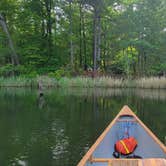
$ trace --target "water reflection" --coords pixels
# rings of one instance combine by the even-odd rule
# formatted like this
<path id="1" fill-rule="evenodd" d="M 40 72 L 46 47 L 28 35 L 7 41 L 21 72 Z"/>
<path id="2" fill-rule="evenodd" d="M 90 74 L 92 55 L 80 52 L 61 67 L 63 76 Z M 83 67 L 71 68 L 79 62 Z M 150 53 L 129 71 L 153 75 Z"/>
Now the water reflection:
<path id="1" fill-rule="evenodd" d="M 23 160 L 25 159 L 24 158 L 26 157 L 22 156 L 19 158 L 13 158 L 15 159 L 10 162 L 12 166 L 28 166 L 28 162 Z"/>
<path id="2" fill-rule="evenodd" d="M 28 89 L 0 89 L 0 135 L 1 139 L 0 144 L 0 165 L 19 165 L 34 166 L 38 165 L 43 166 L 62 166 L 66 165 L 71 166 L 75 166 L 79 160 L 105 128 L 116 115 L 124 104 L 128 104 L 137 114 L 146 125 L 151 128 L 154 132 L 163 142 L 165 141 L 166 121 L 165 117 L 166 115 L 166 91 L 162 90 L 116 89 L 51 89 L 45 90 L 44 96 L 40 98 L 36 90 Z"/>
<path id="3" fill-rule="evenodd" d="M 132 89 L 126 88 L 128 89 L 123 89 L 115 88 L 117 89 L 107 88 L 65 88 L 63 89 L 60 88 L 56 89 L 45 89 L 44 93 L 47 95 L 51 95 L 51 94 L 56 92 L 58 95 L 63 96 L 70 96 L 68 95 L 77 96 L 94 96 L 98 97 L 103 96 L 103 97 L 110 96 L 127 96 L 125 95 L 131 96 L 133 95 L 141 98 L 159 100 L 166 100 L 166 89 Z M 41 97 L 38 93 L 38 90 L 29 88 L 24 89 L 24 88 L 20 89 L 12 88 L 3 88 L 5 89 L 0 89 L 0 93 L 1 97 L 4 95 L 4 97 L 8 95 L 13 96 L 17 95 L 18 96 L 27 96 L 28 94 L 32 94 L 36 96 L 38 96 L 39 103 L 42 105 L 43 101 L 45 104 L 45 99 L 44 95 L 41 95 Z"/>
<path id="4" fill-rule="evenodd" d="M 64 89 L 59 89 L 55 90 L 57 91 L 63 96 L 69 95 L 80 96 L 95 96 L 99 97 L 104 96 L 102 97 L 115 96 L 133 96 L 133 95 L 141 98 L 159 100 L 166 100 L 166 90 L 160 89 L 121 89 L 115 88 L 117 89 L 105 88 L 88 88 L 90 89 L 83 88 L 85 89 L 79 88 L 68 88 Z M 48 91 L 47 93 L 52 93 L 52 90 Z"/>
<path id="5" fill-rule="evenodd" d="M 45 100 L 44 95 L 39 95 L 38 98 L 38 105 L 39 109 L 42 109 L 45 105 Z"/>
<path id="6" fill-rule="evenodd" d="M 68 138 L 65 134 L 64 127 L 59 128 L 59 124 L 58 126 L 57 121 L 54 121 L 52 124 L 52 129 L 51 127 L 52 132 L 56 137 L 55 136 L 56 142 L 51 148 L 53 156 L 53 159 L 58 159 L 62 157 L 63 157 L 64 154 L 68 152 L 67 148 L 69 144 L 68 139 Z"/>

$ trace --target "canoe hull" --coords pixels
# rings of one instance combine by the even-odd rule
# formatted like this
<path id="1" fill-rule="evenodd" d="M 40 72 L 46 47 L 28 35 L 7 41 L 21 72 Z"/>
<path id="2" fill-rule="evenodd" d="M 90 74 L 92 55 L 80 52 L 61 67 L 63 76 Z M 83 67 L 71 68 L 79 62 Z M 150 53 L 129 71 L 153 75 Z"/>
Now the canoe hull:
<path id="1" fill-rule="evenodd" d="M 77 166 L 98 166 L 98 165 L 102 166 L 106 165 L 108 166 L 108 161 L 106 162 L 94 162 L 93 158 L 94 159 L 105 159 L 114 160 L 114 159 L 113 155 L 115 142 L 125 136 L 126 130 L 127 128 L 128 132 L 127 132 L 129 136 L 133 136 L 137 139 L 138 145 L 134 152 L 134 154 L 140 156 L 145 159 L 156 158 L 166 158 L 166 148 L 159 140 L 143 123 L 130 109 L 128 106 L 124 106 L 120 112 L 112 122 L 97 140 L 80 162 Z M 121 158 L 125 158 L 127 156 L 121 156 Z"/>

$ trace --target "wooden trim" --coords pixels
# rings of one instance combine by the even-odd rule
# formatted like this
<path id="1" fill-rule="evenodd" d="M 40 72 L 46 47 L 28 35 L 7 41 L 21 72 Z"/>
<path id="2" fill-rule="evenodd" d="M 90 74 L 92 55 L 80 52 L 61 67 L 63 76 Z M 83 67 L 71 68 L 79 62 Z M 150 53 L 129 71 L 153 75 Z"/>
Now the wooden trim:
<path id="1" fill-rule="evenodd" d="M 109 158 L 92 158 L 91 161 L 92 163 L 97 162 L 109 162 L 113 160 Z"/>
<path id="2" fill-rule="evenodd" d="M 143 161 L 141 158 L 139 161 L 138 159 L 138 166 L 144 166 Z"/>
<path id="3" fill-rule="evenodd" d="M 166 159 L 164 160 L 163 161 L 164 165 L 166 166 Z"/>
<path id="4" fill-rule="evenodd" d="M 112 162 L 110 160 L 108 163 L 108 166 L 112 166 Z"/>
<path id="5" fill-rule="evenodd" d="M 78 164 L 77 166 L 85 166 L 86 162 L 91 159 L 92 154 L 95 150 L 97 147 L 101 142 L 112 127 L 121 115 L 122 116 L 126 115 L 130 115 L 134 117 L 135 117 L 136 120 L 145 130 L 154 140 L 158 145 L 159 143 L 159 145 L 164 152 L 166 153 L 166 148 L 158 138 L 154 135 L 150 129 L 146 127 L 142 121 L 134 114 L 128 106 L 124 106 L 118 114 L 114 119 L 108 126 L 104 131 L 98 138 L 96 141 L 91 147 L 81 160 Z"/>

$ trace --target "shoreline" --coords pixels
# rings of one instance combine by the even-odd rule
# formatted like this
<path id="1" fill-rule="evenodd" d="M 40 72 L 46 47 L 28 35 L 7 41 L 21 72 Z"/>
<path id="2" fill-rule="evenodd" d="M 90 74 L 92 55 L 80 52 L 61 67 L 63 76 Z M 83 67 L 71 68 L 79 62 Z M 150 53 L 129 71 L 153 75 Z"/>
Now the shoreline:
<path id="1" fill-rule="evenodd" d="M 111 77 L 98 77 L 94 78 L 88 77 L 74 77 L 70 78 L 64 77 L 57 79 L 52 77 L 44 76 L 40 76 L 33 78 L 31 78 L 19 76 L 20 77 L 10 77 L 8 78 L 0 77 L 0 88 L 37 88 L 40 86 L 38 85 L 48 88 L 62 87 L 89 88 L 122 88 L 151 89 L 166 89 L 166 77 L 147 77 L 136 79 L 113 78 Z"/>

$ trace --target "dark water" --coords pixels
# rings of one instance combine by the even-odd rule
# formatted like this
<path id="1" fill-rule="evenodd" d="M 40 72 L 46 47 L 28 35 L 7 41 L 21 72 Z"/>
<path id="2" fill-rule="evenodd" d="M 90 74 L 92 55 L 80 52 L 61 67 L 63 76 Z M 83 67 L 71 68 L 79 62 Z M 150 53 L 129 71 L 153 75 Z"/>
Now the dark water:
<path id="1" fill-rule="evenodd" d="M 114 90 L 108 89 L 55 89 L 45 90 L 45 95 L 39 99 L 36 90 L 22 89 L 0 89 L 0 165 L 6 166 L 10 165 L 15 166 L 75 166 L 84 154 L 119 111 L 123 105 L 128 104 L 137 114 L 146 125 L 164 142 L 166 134 L 166 91 L 138 90 L 122 90 L 118 89 Z"/>

